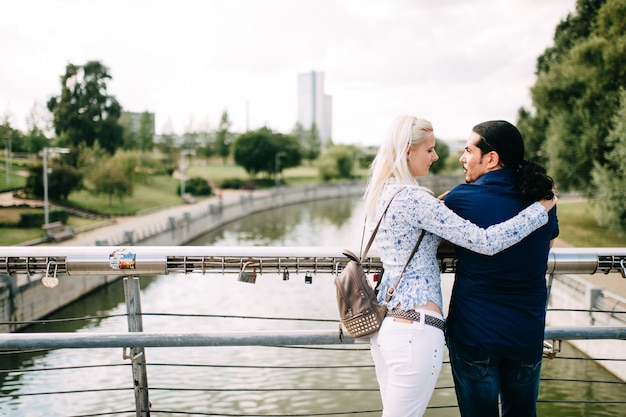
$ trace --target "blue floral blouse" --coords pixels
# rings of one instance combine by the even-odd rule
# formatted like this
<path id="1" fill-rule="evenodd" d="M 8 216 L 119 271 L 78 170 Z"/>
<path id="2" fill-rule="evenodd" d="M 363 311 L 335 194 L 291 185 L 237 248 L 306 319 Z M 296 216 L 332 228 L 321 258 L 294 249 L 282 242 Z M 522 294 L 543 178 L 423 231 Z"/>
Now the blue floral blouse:
<path id="1" fill-rule="evenodd" d="M 389 307 L 408 310 L 424 304 L 428 301 L 436 303 L 443 311 L 440 272 L 436 256 L 441 237 L 455 244 L 485 255 L 492 255 L 517 243 L 536 229 L 547 223 L 548 214 L 539 202 L 533 204 L 508 221 L 483 229 L 458 216 L 424 188 L 396 184 L 393 178 L 387 183 L 378 207 L 376 219 L 372 219 L 372 230 L 388 201 L 398 189 L 405 188 L 396 195 L 390 205 L 375 238 L 375 242 L 384 270 L 378 297 L 378 302 L 383 303 L 389 289 L 397 280 L 422 230 L 426 232 L 418 250 L 409 264 L 396 291 L 389 303 Z"/>

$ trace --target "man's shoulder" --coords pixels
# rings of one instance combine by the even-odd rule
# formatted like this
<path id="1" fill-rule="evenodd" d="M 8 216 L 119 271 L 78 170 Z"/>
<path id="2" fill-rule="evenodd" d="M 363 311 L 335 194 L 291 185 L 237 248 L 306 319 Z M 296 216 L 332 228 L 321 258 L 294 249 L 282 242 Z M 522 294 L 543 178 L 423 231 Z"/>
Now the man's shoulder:
<path id="1" fill-rule="evenodd" d="M 493 185 L 485 184 L 459 184 L 451 190 L 445 198 L 445 202 L 448 207 L 463 217 L 472 219 L 476 216 L 494 216 L 498 213 L 502 215 L 512 215 L 516 214 L 523 209 L 523 204 L 519 198 L 519 194 L 513 190 Z"/>
<path id="2" fill-rule="evenodd" d="M 473 199 L 479 195 L 490 191 L 490 190 L 478 184 L 473 184 L 466 183 L 462 184 L 459 184 L 452 188 L 446 197 L 446 201 L 454 199 L 464 199 L 469 198 Z"/>

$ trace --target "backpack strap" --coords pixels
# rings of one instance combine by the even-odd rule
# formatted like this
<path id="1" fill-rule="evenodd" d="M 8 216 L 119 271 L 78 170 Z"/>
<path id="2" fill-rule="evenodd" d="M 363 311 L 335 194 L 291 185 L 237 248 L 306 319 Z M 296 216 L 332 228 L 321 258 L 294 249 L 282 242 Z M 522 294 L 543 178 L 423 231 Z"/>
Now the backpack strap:
<path id="1" fill-rule="evenodd" d="M 399 193 L 404 189 L 399 189 L 393 194 L 388 202 L 385 207 L 378 221 L 362 254 L 360 258 L 360 263 L 366 256 L 373 242 L 380 225 L 392 201 L 398 193 Z"/>
<path id="2" fill-rule="evenodd" d="M 406 268 L 415 254 L 426 232 L 423 228 L 420 236 L 417 241 L 403 268 L 401 275 L 395 283 L 388 291 L 384 302 L 386 306 L 394 294 L 396 289 L 400 282 Z"/>

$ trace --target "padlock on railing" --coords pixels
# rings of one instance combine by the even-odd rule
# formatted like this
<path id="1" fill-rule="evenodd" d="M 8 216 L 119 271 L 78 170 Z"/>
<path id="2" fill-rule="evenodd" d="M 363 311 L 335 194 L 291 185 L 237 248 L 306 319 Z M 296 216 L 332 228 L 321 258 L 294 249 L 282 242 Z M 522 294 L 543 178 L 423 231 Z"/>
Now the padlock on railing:
<path id="1" fill-rule="evenodd" d="M 252 271 L 245 271 L 248 266 L 253 264 L 253 262 L 247 262 L 243 265 L 242 269 L 239 274 L 238 281 L 243 282 L 250 283 L 254 284 L 256 281 L 256 266 L 255 268 L 254 266 Z"/>

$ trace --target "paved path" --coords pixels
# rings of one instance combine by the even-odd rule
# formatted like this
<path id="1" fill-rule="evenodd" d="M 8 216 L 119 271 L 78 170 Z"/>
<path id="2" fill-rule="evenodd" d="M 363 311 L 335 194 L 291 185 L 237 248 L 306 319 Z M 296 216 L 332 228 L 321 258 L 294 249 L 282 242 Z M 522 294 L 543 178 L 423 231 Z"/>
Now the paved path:
<path id="1" fill-rule="evenodd" d="M 136 233 L 137 231 L 146 229 L 153 225 L 167 223 L 170 217 L 181 218 L 186 211 L 193 211 L 194 207 L 205 207 L 213 201 L 217 202 L 219 197 L 213 196 L 205 199 L 200 199 L 196 202 L 192 204 L 183 204 L 137 216 L 125 216 L 115 218 L 108 222 L 103 222 L 103 226 L 95 229 L 78 233 L 74 238 L 55 244 L 69 246 L 94 246 L 97 240 L 112 240 L 108 238 L 123 236 L 124 232 L 132 230 Z M 224 190 L 221 194 L 224 205 L 238 201 L 242 193 L 248 194 L 248 191 Z"/>

